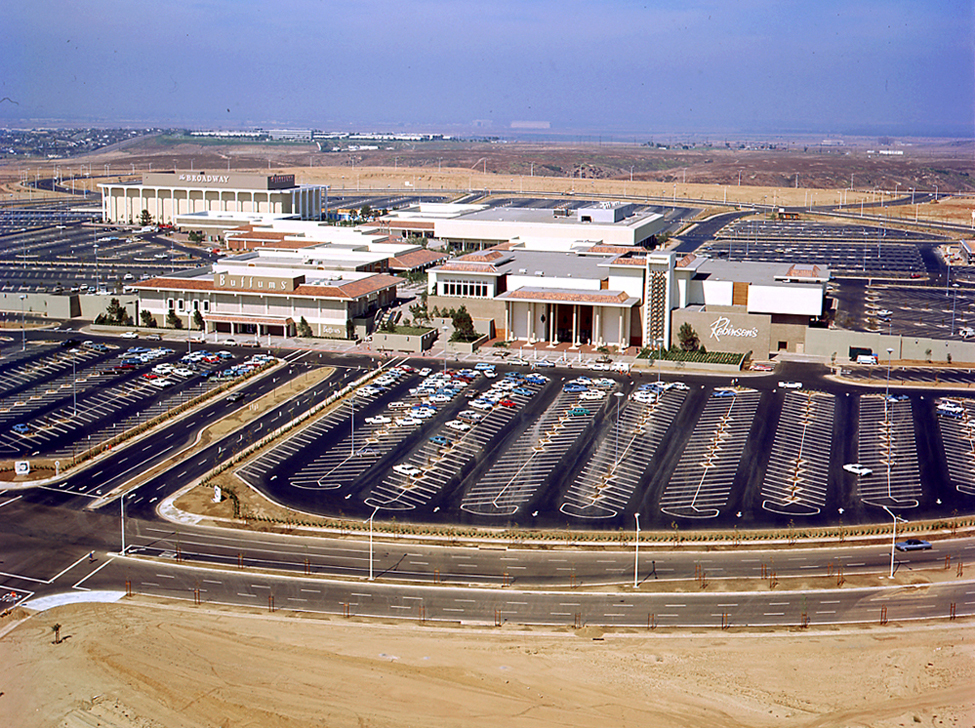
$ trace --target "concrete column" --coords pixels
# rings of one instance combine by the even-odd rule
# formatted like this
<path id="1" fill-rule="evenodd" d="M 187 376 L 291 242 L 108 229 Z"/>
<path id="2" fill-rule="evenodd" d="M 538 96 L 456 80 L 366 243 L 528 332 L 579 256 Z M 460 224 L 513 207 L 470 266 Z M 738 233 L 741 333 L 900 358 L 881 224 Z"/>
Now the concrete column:
<path id="1" fill-rule="evenodd" d="M 597 306 L 594 310 L 594 335 L 591 339 L 596 342 L 596 346 L 601 346 L 605 343 L 603 338 L 602 323 L 602 307 Z"/>
<path id="2" fill-rule="evenodd" d="M 624 329 L 624 316 L 623 314 L 625 309 L 621 308 L 619 310 L 619 345 L 621 349 L 626 348 L 628 341 L 628 337 Z"/>
<path id="3" fill-rule="evenodd" d="M 526 338 L 529 343 L 533 343 L 534 337 L 534 303 L 528 303 L 527 326 L 527 333 Z"/>
<path id="4" fill-rule="evenodd" d="M 509 341 L 513 339 L 511 327 L 510 313 L 510 303 L 507 301 L 505 301 L 505 316 L 504 320 L 505 326 L 505 338 Z"/>
<path id="5" fill-rule="evenodd" d="M 572 337 L 572 344 L 573 348 L 577 348 L 579 345 L 579 340 L 578 336 L 579 332 L 578 321 L 578 304 L 573 304 L 573 314 Z"/>

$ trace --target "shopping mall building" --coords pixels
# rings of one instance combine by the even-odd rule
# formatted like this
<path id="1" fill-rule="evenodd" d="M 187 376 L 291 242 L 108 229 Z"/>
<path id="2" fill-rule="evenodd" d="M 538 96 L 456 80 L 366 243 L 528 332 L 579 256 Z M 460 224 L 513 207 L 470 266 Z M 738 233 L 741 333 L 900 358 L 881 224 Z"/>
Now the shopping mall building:
<path id="1" fill-rule="evenodd" d="M 320 220 L 327 205 L 327 187 L 316 185 L 296 185 L 294 174 L 262 175 L 196 171 L 147 173 L 140 182 L 99 183 L 103 198 L 103 221 L 124 224 L 137 224 L 144 209 L 159 223 L 178 224 L 177 218 L 182 215 L 205 212 L 220 213 L 261 213 L 293 216 L 303 220 Z"/>

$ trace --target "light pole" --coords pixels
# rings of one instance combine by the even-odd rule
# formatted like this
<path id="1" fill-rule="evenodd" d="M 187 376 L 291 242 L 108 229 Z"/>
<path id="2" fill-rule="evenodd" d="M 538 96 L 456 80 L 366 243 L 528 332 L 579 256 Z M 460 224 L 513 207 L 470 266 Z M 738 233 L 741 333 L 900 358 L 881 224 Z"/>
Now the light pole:
<path id="1" fill-rule="evenodd" d="M 616 436 L 615 450 L 616 452 L 615 456 L 614 473 L 616 468 L 618 468 L 619 462 L 619 435 L 620 413 L 620 406 L 621 398 L 625 395 L 619 391 L 614 394 L 617 400 Z"/>
<path id="2" fill-rule="evenodd" d="M 374 581 L 374 562 L 373 539 L 373 519 L 379 509 L 377 505 L 369 519 L 369 577 L 368 576 L 369 581 Z"/>
<path id="3" fill-rule="evenodd" d="M 885 392 L 885 399 L 889 394 L 889 387 L 891 364 L 891 360 L 893 349 L 889 347 L 886 350 L 888 354 L 888 362 L 886 383 Z"/>
<path id="4" fill-rule="evenodd" d="M 638 588 L 638 581 L 639 569 L 638 565 L 639 557 L 640 530 L 639 519 L 639 512 L 634 513 L 636 527 L 635 532 L 636 536 L 635 541 L 634 579 L 634 589 Z"/>
<path id="5" fill-rule="evenodd" d="M 447 332 L 448 328 L 446 324 L 442 328 L 444 335 L 444 343 L 443 341 L 444 349 L 443 371 L 446 375 L 447 353 Z"/>
<path id="6" fill-rule="evenodd" d="M 26 326 L 25 301 L 27 297 L 24 293 L 19 296 L 21 302 L 22 314 L 22 351 L 26 351 Z"/>
<path id="7" fill-rule="evenodd" d="M 893 529 L 891 547 L 890 571 L 889 578 L 893 580 L 894 574 L 896 540 L 896 527 L 898 520 L 907 524 L 907 520 L 896 515 L 886 506 L 882 506 L 885 511 L 893 518 Z"/>
<path id="8" fill-rule="evenodd" d="M 953 298 L 952 314 L 951 325 L 951 335 L 953 338 L 955 331 L 956 304 L 957 302 L 957 292 L 959 285 L 956 283 L 952 285 L 954 289 Z"/>
<path id="9" fill-rule="evenodd" d="M 124 501 L 125 495 L 124 492 L 120 498 L 120 515 L 121 537 L 121 554 L 124 555 L 126 548 L 125 540 L 124 517 Z"/>
<path id="10" fill-rule="evenodd" d="M 350 457 L 354 456 L 355 452 L 354 445 L 354 411 L 355 413 L 354 405 L 355 403 L 354 394 L 350 396 L 351 414 L 350 439 L 351 440 Z"/>

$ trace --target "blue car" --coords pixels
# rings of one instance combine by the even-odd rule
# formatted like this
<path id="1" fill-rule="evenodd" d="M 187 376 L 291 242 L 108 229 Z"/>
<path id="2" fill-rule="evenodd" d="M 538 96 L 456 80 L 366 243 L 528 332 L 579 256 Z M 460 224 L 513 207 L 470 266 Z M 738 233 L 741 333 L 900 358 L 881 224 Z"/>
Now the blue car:
<path id="1" fill-rule="evenodd" d="M 563 386 L 563 391 L 567 393 L 581 393 L 587 391 L 588 388 L 583 385 L 570 383 Z"/>
<path id="2" fill-rule="evenodd" d="M 451 441 L 447 438 L 441 435 L 436 435 L 429 438 L 430 441 L 439 446 L 445 446 L 449 445 Z"/>
<path id="3" fill-rule="evenodd" d="M 516 394 L 527 397 L 533 396 L 534 392 L 530 390 L 523 387 L 518 387 L 513 390 L 513 393 Z"/>
<path id="4" fill-rule="evenodd" d="M 30 425 L 22 423 L 17 424 L 13 425 L 12 429 L 15 433 L 22 434 L 28 434 L 32 431 Z"/>

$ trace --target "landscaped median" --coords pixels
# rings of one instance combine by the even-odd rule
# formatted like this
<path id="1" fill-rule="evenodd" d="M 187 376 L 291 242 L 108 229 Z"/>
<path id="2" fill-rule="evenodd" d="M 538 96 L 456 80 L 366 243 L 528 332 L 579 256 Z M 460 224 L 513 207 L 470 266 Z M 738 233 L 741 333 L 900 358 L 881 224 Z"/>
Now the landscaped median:
<path id="1" fill-rule="evenodd" d="M 718 372 L 739 372 L 750 355 L 731 352 L 712 352 L 701 349 L 687 350 L 675 348 L 669 349 L 657 349 L 643 348 L 637 356 L 638 364 L 645 361 L 647 367 L 667 371 L 679 371 L 689 369 Z"/>

